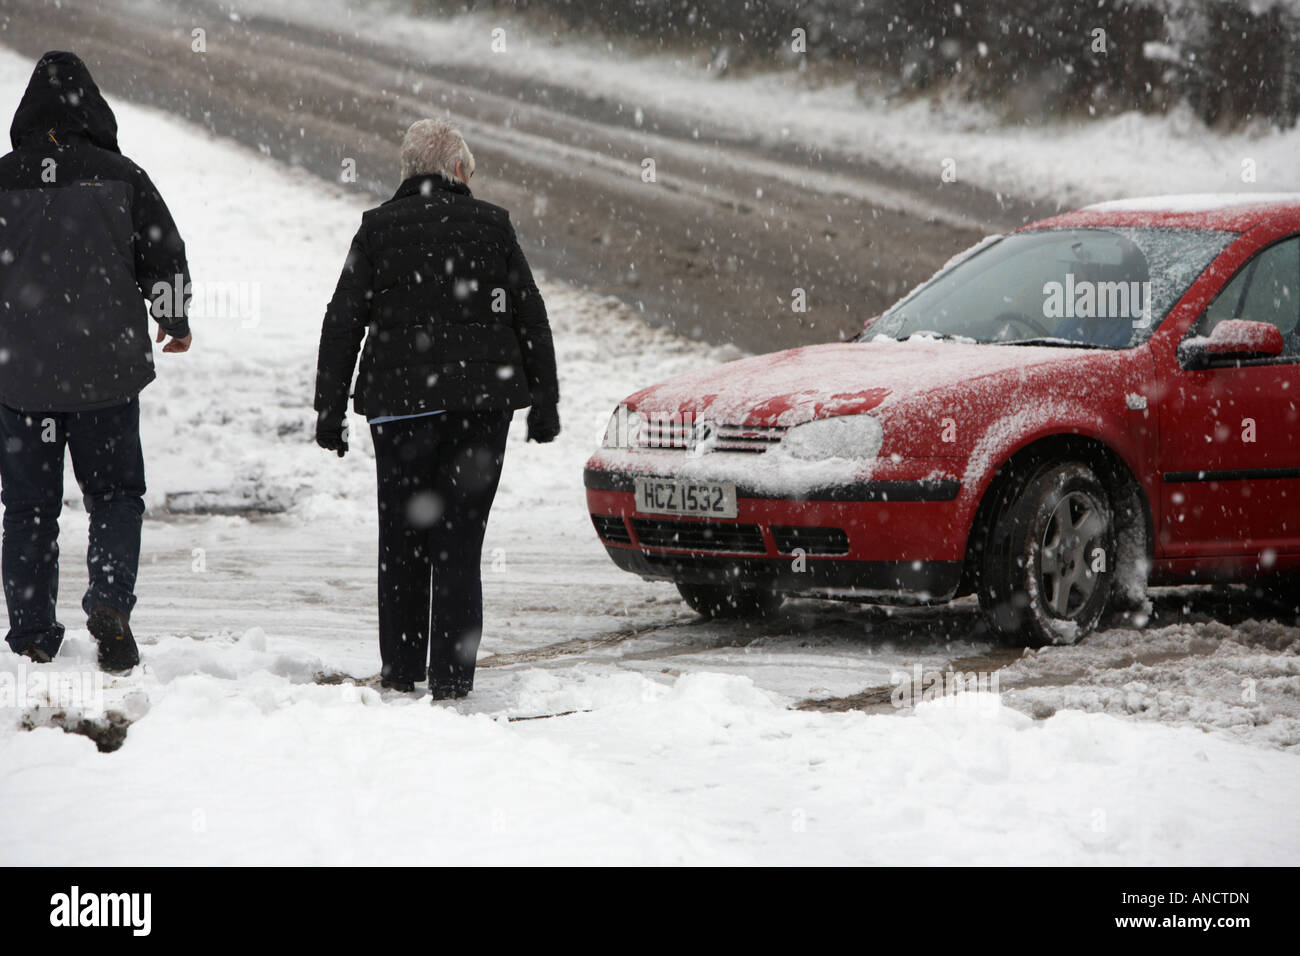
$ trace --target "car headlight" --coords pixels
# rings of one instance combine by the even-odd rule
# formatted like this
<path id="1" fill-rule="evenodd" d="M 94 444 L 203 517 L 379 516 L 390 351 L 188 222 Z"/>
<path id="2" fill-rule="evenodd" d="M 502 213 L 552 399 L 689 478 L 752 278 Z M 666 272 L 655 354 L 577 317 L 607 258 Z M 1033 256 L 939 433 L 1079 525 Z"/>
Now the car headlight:
<path id="1" fill-rule="evenodd" d="M 790 428 L 782 438 L 781 447 L 784 452 L 797 459 L 814 461 L 832 459 L 873 459 L 879 454 L 883 441 L 883 430 L 879 421 L 871 415 L 861 414 L 820 419 Z"/>
<path id="2" fill-rule="evenodd" d="M 643 415 L 621 404 L 612 415 L 602 440 L 602 447 L 608 449 L 627 449 L 637 447 L 639 434 L 645 422 Z"/>

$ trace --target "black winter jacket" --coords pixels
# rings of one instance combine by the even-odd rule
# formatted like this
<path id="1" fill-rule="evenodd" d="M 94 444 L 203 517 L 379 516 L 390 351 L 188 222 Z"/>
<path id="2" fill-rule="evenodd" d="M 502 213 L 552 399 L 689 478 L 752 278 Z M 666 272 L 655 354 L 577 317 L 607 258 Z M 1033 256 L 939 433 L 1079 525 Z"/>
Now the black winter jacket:
<path id="1" fill-rule="evenodd" d="M 112 406 L 136 396 L 155 376 L 146 299 L 165 284 L 166 303 L 158 302 L 161 326 L 173 336 L 187 336 L 188 270 L 184 244 L 166 206 L 147 174 L 118 151 L 115 117 L 81 60 L 72 53 L 50 52 L 39 60 L 11 125 L 12 151 L 0 159 L 0 403 L 25 411 L 73 411 Z"/>
<path id="2" fill-rule="evenodd" d="M 343 420 L 358 349 L 365 334 L 353 403 L 357 412 L 370 418 L 438 410 L 504 410 L 558 403 L 558 387 L 552 338 L 545 307 L 505 209 L 474 198 L 467 187 L 439 176 L 417 176 L 403 182 L 392 199 L 365 213 L 324 319 L 319 352 L 315 406 L 321 421 L 337 426 Z"/>

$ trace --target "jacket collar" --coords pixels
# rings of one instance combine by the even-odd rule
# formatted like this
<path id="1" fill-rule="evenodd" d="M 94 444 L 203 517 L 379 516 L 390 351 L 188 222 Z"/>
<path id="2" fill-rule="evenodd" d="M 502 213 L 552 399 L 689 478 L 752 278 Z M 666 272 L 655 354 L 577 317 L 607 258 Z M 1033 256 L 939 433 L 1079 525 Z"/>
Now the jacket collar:
<path id="1" fill-rule="evenodd" d="M 396 200 L 419 194 L 429 195 L 435 191 L 444 191 L 466 196 L 472 196 L 469 187 L 458 181 L 450 180 L 436 174 L 414 176 L 403 181 L 392 198 Z"/>

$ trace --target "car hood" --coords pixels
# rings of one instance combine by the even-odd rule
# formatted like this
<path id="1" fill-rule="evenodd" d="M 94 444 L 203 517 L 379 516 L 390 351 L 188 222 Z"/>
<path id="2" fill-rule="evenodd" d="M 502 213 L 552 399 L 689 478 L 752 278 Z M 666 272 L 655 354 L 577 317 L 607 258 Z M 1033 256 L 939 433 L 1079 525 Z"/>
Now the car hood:
<path id="1" fill-rule="evenodd" d="M 649 415 L 693 414 L 698 419 L 733 425 L 792 426 L 819 418 L 863 413 L 940 389 L 958 387 L 994 375 L 1019 372 L 1043 364 L 1070 363 L 1097 354 L 1095 350 L 1045 347 L 979 345 L 929 339 L 901 341 L 885 340 L 837 343 L 804 347 L 749 358 L 692 372 L 637 392 L 626 400 L 629 406 Z"/>

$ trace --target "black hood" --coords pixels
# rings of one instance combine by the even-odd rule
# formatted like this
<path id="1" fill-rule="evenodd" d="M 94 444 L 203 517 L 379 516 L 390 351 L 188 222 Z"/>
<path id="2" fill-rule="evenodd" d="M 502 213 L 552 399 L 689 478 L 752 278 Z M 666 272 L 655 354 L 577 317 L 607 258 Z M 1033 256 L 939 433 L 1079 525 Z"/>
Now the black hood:
<path id="1" fill-rule="evenodd" d="M 49 142 L 48 134 L 52 134 L 55 141 L 62 142 L 60 134 L 81 135 L 99 147 L 120 153 L 117 141 L 117 123 L 114 115 L 82 60 L 72 52 L 53 51 L 45 54 L 38 62 L 12 122 L 10 136 L 14 148 L 35 142 Z"/>

